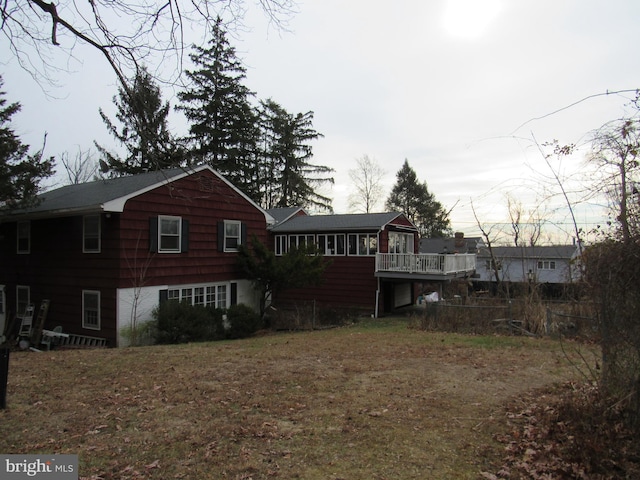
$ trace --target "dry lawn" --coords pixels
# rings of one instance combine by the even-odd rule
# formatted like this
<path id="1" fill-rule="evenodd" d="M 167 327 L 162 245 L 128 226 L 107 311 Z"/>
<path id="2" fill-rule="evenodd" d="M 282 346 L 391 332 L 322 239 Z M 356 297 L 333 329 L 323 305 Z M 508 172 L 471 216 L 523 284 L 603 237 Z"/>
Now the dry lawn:
<path id="1" fill-rule="evenodd" d="M 573 365 L 588 349 L 575 344 L 564 349 L 571 352 L 567 358 L 558 341 L 520 337 L 468 336 L 418 331 L 407 328 L 407 319 L 368 320 L 351 327 L 304 333 L 268 334 L 240 341 L 88 351 L 16 352 L 11 353 L 6 411 L 0 411 L 0 453 L 67 453 L 80 455 L 80 478 L 93 479 L 379 479 L 473 479 L 485 471 L 494 471 L 501 462 L 505 448 L 492 437 L 506 429 L 505 402 L 532 389 L 579 377 Z"/>

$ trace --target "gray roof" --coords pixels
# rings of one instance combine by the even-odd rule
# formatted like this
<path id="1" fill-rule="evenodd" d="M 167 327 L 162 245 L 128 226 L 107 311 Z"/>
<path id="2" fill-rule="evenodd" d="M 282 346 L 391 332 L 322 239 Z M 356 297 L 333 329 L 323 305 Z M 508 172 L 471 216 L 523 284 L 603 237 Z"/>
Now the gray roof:
<path id="1" fill-rule="evenodd" d="M 38 198 L 42 201 L 37 205 L 29 208 L 0 211 L 0 219 L 4 217 L 12 220 L 69 215 L 79 215 L 91 213 L 112 212 L 117 213 L 123 211 L 126 201 L 153 189 L 192 174 L 205 170 L 211 171 L 237 191 L 242 196 L 264 213 L 267 223 L 273 223 L 273 218 L 211 167 L 203 165 L 192 168 L 176 168 L 164 170 L 158 170 L 145 173 L 66 186 L 40 194 Z"/>
<path id="2" fill-rule="evenodd" d="M 275 233 L 330 232 L 363 231 L 377 231 L 403 214 L 396 212 L 389 212 L 387 213 L 359 214 L 306 215 L 296 216 L 284 222 L 273 226 L 271 230 Z"/>
<path id="3" fill-rule="evenodd" d="M 550 246 L 518 247 L 512 246 L 502 246 L 492 247 L 493 255 L 497 258 L 533 258 L 556 259 L 572 259 L 578 252 L 578 247 L 575 245 L 552 245 Z M 478 257 L 490 257 L 490 255 L 488 247 L 482 247 L 478 253 Z"/>
<path id="4" fill-rule="evenodd" d="M 1 216 L 19 217 L 24 216 L 37 216 L 69 213 L 121 211 L 127 199 L 166 183 L 170 180 L 192 173 L 180 168 L 149 172 L 141 174 L 94 181 L 66 186 L 37 195 L 40 203 L 35 206 L 0 213 Z"/>
<path id="5" fill-rule="evenodd" d="M 302 207 L 287 207 L 283 208 L 275 208 L 267 209 L 267 213 L 271 215 L 277 223 L 283 222 L 300 211 L 304 211 Z"/>

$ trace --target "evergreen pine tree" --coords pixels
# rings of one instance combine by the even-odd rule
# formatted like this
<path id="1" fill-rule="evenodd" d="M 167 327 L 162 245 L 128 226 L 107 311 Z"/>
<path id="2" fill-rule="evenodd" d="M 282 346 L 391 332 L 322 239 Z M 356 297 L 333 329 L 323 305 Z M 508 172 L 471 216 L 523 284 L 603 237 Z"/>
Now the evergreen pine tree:
<path id="1" fill-rule="evenodd" d="M 261 102 L 260 115 L 261 136 L 260 151 L 260 179 L 263 186 L 261 192 L 261 202 L 266 208 L 295 206 L 316 207 L 331 211 L 331 200 L 317 192 L 318 187 L 327 184 L 333 184 L 334 180 L 330 175 L 332 168 L 311 164 L 313 153 L 309 142 L 323 136 L 313 129 L 313 112 L 290 114 L 272 99 Z"/>
<path id="2" fill-rule="evenodd" d="M 10 126 L 11 117 L 21 109 L 20 103 L 14 103 L 7 105 L 7 101 L 4 97 L 5 93 L 0 91 L 0 208 L 13 208 L 35 204 L 36 196 L 39 192 L 39 185 L 41 180 L 50 176 L 54 173 L 54 158 L 43 159 L 42 151 L 37 152 L 33 155 L 28 154 L 29 146 L 22 143 Z M 3 83 L 0 76 L 0 88 Z"/>
<path id="3" fill-rule="evenodd" d="M 178 93 L 181 103 L 177 108 L 182 111 L 190 122 L 188 142 L 192 145 L 191 151 L 194 163 L 206 163 L 219 171 L 252 198 L 255 194 L 255 188 L 256 142 L 258 137 L 256 113 L 249 101 L 254 94 L 242 83 L 246 76 L 246 70 L 236 55 L 235 48 L 231 46 L 227 39 L 222 21 L 219 17 L 213 27 L 212 37 L 207 48 L 195 46 L 190 58 L 197 69 L 185 72 L 192 85 L 190 89 Z"/>
<path id="4" fill-rule="evenodd" d="M 133 174 L 180 165 L 182 161 L 182 153 L 171 136 L 168 126 L 169 102 L 163 103 L 160 90 L 146 68 L 142 67 L 136 76 L 130 95 L 121 87 L 118 91 L 118 97 L 114 96 L 113 101 L 117 108 L 116 118 L 121 123 L 120 127 L 114 124 L 100 108 L 99 112 L 109 131 L 127 150 L 127 157 L 122 159 L 95 142 L 96 147 L 105 158 L 101 163 L 103 172 L 110 170 L 115 176 Z"/>
<path id="5" fill-rule="evenodd" d="M 399 211 L 405 214 L 419 229 L 422 237 L 427 238 L 448 236 L 452 234 L 448 215 L 441 203 L 436 200 L 433 194 L 429 192 L 426 182 L 422 183 L 418 181 L 416 172 L 410 167 L 407 159 L 397 173 L 396 182 L 386 202 L 386 208 L 391 211 Z"/>

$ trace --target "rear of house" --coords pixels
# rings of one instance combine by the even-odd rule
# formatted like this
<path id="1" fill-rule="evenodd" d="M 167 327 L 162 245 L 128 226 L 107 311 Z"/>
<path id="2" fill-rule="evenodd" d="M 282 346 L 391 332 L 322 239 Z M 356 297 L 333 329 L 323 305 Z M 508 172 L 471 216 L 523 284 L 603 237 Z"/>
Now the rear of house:
<path id="1" fill-rule="evenodd" d="M 409 279 L 382 279 L 376 276 L 376 256 L 379 252 L 390 253 L 416 253 L 418 244 L 418 230 L 403 214 L 395 212 L 387 213 L 335 215 L 307 215 L 299 211 L 285 218 L 276 211 L 268 211 L 274 217 L 284 219 L 271 228 L 276 255 L 282 255 L 292 246 L 304 243 L 312 243 L 318 246 L 327 263 L 322 285 L 280 292 L 274 299 L 274 306 L 304 307 L 312 304 L 321 309 L 351 309 L 375 315 L 402 306 L 409 305 L 414 302 L 413 281 Z"/>
<path id="2" fill-rule="evenodd" d="M 60 325 L 65 333 L 105 338 L 110 346 L 127 344 L 122 332 L 151 319 L 154 308 L 164 299 L 180 299 L 191 303 L 225 308 L 238 302 L 257 307 L 258 299 L 250 282 L 244 278 L 236 264 L 237 246 L 253 235 L 267 242 L 267 226 L 273 219 L 209 166 L 191 170 L 176 169 L 68 186 L 43 194 L 41 203 L 35 208 L 4 213 L 0 218 L 0 251 L 3 259 L 0 274 L 6 323 L 23 312 L 29 303 L 36 306 L 46 299 L 50 300 L 45 329 Z"/>

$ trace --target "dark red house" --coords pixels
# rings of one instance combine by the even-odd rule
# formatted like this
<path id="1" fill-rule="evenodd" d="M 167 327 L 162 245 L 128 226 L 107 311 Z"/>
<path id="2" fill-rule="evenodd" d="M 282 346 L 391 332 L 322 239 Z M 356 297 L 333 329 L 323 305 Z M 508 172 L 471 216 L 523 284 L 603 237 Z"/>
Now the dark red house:
<path id="1" fill-rule="evenodd" d="M 198 304 L 226 307 L 236 303 L 257 304 L 256 294 L 250 282 L 243 277 L 236 265 L 237 246 L 253 235 L 268 242 L 267 227 L 274 219 L 210 167 L 203 166 L 189 170 L 177 169 L 67 186 L 42 194 L 40 204 L 35 208 L 2 212 L 0 219 L 0 325 L 9 323 L 14 316 L 22 313 L 28 304 L 38 305 L 45 299 L 51 300 L 45 327 L 61 326 L 66 333 L 106 338 L 110 346 L 122 345 L 123 341 L 119 334 L 127 326 L 149 320 L 161 298 L 175 298 Z"/>
<path id="2" fill-rule="evenodd" d="M 385 213 L 341 215 L 308 215 L 301 207 L 264 211 L 213 169 L 201 166 L 193 169 L 175 169 L 67 186 L 42 194 L 37 207 L 0 212 L 0 336 L 13 318 L 21 316 L 28 305 L 39 306 L 46 300 L 50 301 L 45 328 L 61 326 L 63 331 L 75 337 L 105 339 L 108 346 L 126 345 L 125 330 L 134 325 L 138 326 L 152 318 L 152 313 L 162 299 L 176 299 L 198 305 L 209 305 L 224 308 L 240 302 L 257 309 L 260 303 L 259 294 L 237 266 L 237 248 L 254 235 L 265 244 L 273 246 L 276 255 L 282 255 L 293 245 L 311 242 L 319 246 L 329 264 L 320 286 L 282 292 L 273 302 L 294 304 L 312 302 L 321 306 L 353 308 L 377 315 L 414 302 L 414 284 L 424 280 L 441 280 L 470 273 L 475 267 L 466 256 L 418 254 L 418 229 L 401 213 Z"/>
<path id="3" fill-rule="evenodd" d="M 273 302 L 277 304 L 298 304 L 313 302 L 322 307 L 342 307 L 363 310 L 375 315 L 392 310 L 397 307 L 413 304 L 413 280 L 410 275 L 396 276 L 377 275 L 380 254 L 415 256 L 419 243 L 418 230 L 402 213 L 383 213 L 334 215 L 308 215 L 301 209 L 289 209 L 283 212 L 278 210 L 269 210 L 270 214 L 279 221 L 269 229 L 274 238 L 275 255 L 284 254 L 290 246 L 305 243 L 315 243 L 329 262 L 322 285 L 282 292 Z"/>

